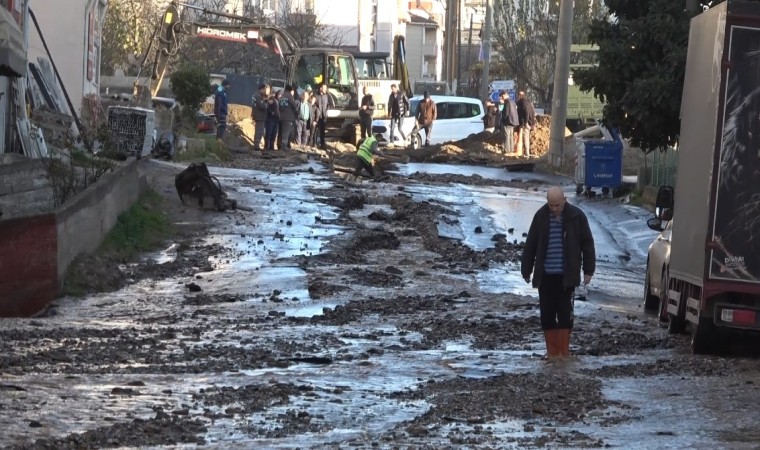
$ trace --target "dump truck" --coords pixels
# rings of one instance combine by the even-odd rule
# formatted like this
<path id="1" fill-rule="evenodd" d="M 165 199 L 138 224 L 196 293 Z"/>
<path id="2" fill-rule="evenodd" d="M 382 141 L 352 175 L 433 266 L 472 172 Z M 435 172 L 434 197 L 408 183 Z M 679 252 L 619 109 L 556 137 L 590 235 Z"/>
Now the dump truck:
<path id="1" fill-rule="evenodd" d="M 657 196 L 655 215 L 648 223 L 649 227 L 661 231 L 665 222 L 671 220 L 670 262 L 663 269 L 664 281 L 660 296 L 660 313 L 666 315 L 670 332 L 682 332 L 691 327 L 691 346 L 694 353 L 718 353 L 728 349 L 731 336 L 760 331 L 760 153 L 760 3 L 735 0 L 728 0 L 693 18 L 691 23 L 681 110 L 681 129 L 675 186 L 661 186 Z"/>

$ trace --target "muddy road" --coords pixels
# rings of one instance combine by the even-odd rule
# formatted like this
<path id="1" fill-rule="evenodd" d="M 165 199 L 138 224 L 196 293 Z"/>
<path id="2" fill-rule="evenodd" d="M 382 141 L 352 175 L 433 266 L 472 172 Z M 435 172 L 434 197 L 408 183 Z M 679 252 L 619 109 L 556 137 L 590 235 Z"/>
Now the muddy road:
<path id="1" fill-rule="evenodd" d="M 655 237 L 644 225 L 645 212 L 609 199 L 578 201 L 589 216 L 597 243 L 598 269 L 585 301 L 577 301 L 571 362 L 546 365 L 535 292 L 520 278 L 516 264 L 533 211 L 542 204 L 546 185 L 563 181 L 538 174 L 509 173 L 499 169 L 408 164 L 381 183 L 347 184 L 314 161 L 270 170 L 212 169 L 232 196 L 254 212 L 207 213 L 180 206 L 173 191 L 172 177 L 182 166 L 145 162 L 156 189 L 167 197 L 167 210 L 182 232 L 182 242 L 166 242 L 167 251 L 146 255 L 138 264 L 120 268 L 124 282 L 113 292 L 59 300 L 43 318 L 0 320 L 0 449 L 159 448 L 602 448 L 757 448 L 760 419 L 755 413 L 760 397 L 759 361 L 738 354 L 728 358 L 691 356 L 686 335 L 671 336 L 640 308 L 646 245 Z"/>

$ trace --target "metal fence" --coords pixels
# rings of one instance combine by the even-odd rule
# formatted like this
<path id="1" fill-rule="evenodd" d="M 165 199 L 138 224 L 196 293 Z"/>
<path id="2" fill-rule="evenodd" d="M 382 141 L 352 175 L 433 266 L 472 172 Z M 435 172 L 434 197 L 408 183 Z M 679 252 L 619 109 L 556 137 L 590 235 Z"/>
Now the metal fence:
<path id="1" fill-rule="evenodd" d="M 675 186 L 676 172 L 678 155 L 678 151 L 673 148 L 669 148 L 664 151 L 656 151 L 652 152 L 652 162 L 649 183 L 652 186 L 659 186 L 666 185 Z"/>

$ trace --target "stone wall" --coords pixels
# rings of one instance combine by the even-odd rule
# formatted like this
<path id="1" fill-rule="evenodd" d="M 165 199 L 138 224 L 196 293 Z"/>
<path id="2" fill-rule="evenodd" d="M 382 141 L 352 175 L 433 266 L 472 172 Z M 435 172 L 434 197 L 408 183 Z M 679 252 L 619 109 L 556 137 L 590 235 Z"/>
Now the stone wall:
<path id="1" fill-rule="evenodd" d="M 35 159 L 27 159 L 21 155 L 17 158 L 9 158 L 6 164 L 0 164 L 0 210 L 2 214 L 1 218 L 5 220 L 51 212 L 54 208 L 54 200 L 52 188 L 48 180 L 44 161 Z"/>

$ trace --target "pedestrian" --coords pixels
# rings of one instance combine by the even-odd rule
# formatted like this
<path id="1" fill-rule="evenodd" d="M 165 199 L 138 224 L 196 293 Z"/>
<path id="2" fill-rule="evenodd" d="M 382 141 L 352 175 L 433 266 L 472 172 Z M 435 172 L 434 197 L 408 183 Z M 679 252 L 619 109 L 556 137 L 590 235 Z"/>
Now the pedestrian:
<path id="1" fill-rule="evenodd" d="M 581 272 L 583 272 L 583 284 L 588 286 L 595 271 L 595 250 L 594 241 L 586 216 L 580 208 L 567 203 L 564 193 L 560 187 L 551 187 L 547 193 L 547 203 L 535 213 L 524 246 L 521 263 L 521 273 L 527 283 L 531 283 L 532 274 L 532 287 L 538 288 L 541 326 L 545 337 L 548 359 L 569 356 L 569 344 L 570 334 L 573 324 L 573 290 L 581 284 Z"/>
<path id="2" fill-rule="evenodd" d="M 425 142 L 424 144 L 426 147 L 430 145 L 430 141 L 433 123 L 437 118 L 437 108 L 435 102 L 431 99 L 428 91 L 425 91 L 423 95 L 423 100 L 419 105 L 417 111 L 417 121 L 418 127 L 425 130 Z"/>
<path id="3" fill-rule="evenodd" d="M 483 117 L 484 127 L 484 131 L 492 133 L 494 132 L 498 123 L 499 119 L 499 113 L 498 108 L 490 99 L 485 102 L 486 109 L 485 113 Z"/>
<path id="4" fill-rule="evenodd" d="M 253 95 L 252 102 L 252 117 L 255 123 L 254 140 L 254 150 L 258 151 L 261 150 L 260 144 L 265 134 L 265 126 L 267 118 L 267 100 L 270 95 L 270 86 L 266 84 L 261 84 L 258 88 L 258 92 Z"/>
<path id="5" fill-rule="evenodd" d="M 295 144 L 301 146 L 305 146 L 309 144 L 309 125 L 311 121 L 311 106 L 309 102 L 309 95 L 307 91 L 303 91 L 299 105 L 299 112 L 296 121 L 296 127 Z"/>
<path id="6" fill-rule="evenodd" d="M 319 134 L 319 145 L 321 149 L 325 150 L 327 149 L 325 137 L 326 125 L 328 114 L 328 110 L 335 107 L 334 102 L 328 91 L 326 84 L 322 83 L 319 88 L 319 94 L 316 101 L 317 108 L 317 126 Z"/>
<path id="7" fill-rule="evenodd" d="M 409 100 L 403 92 L 398 90 L 397 84 L 391 84 L 391 93 L 388 100 L 387 110 L 390 114 L 390 129 L 389 134 L 390 144 L 395 145 L 394 136 L 394 130 L 398 128 L 399 133 L 402 138 L 402 144 L 406 143 L 406 137 L 402 129 L 403 121 L 409 111 Z"/>
<path id="8" fill-rule="evenodd" d="M 282 124 L 279 120 L 279 103 L 282 98 L 284 89 L 285 88 L 277 90 L 274 94 L 274 99 L 278 104 L 278 116 L 277 131 L 275 137 L 275 147 L 278 151 L 281 148 L 280 141 L 282 134 Z"/>
<path id="9" fill-rule="evenodd" d="M 359 114 L 360 118 L 361 139 L 366 139 L 367 137 L 372 135 L 372 116 L 375 109 L 375 103 L 372 95 L 368 92 L 368 88 L 364 85 L 363 90 L 363 96 L 361 101 Z"/>
<path id="10" fill-rule="evenodd" d="M 309 98 L 310 113 L 309 134 L 308 146 L 312 147 L 316 147 L 317 125 L 317 115 L 316 96 L 312 94 Z"/>
<path id="11" fill-rule="evenodd" d="M 265 149 L 268 151 L 274 151 L 278 133 L 278 129 L 280 121 L 279 105 L 276 94 L 270 96 L 267 101 L 267 117 L 265 127 Z"/>
<path id="12" fill-rule="evenodd" d="M 360 143 L 357 153 L 355 169 L 354 175 L 357 177 L 361 176 L 363 170 L 366 170 L 373 179 L 377 178 L 373 167 L 374 155 L 386 156 L 383 151 L 379 150 L 378 139 L 381 135 L 380 134 L 374 135 L 371 134 Z"/>
<path id="13" fill-rule="evenodd" d="M 503 105 L 501 116 L 501 127 L 505 136 L 504 153 L 514 153 L 515 151 L 514 129 L 519 125 L 519 119 L 515 102 L 510 98 L 509 93 L 505 90 L 500 91 L 500 92 L 500 101 Z"/>
<path id="14" fill-rule="evenodd" d="M 281 149 L 290 149 L 291 147 L 290 140 L 296 118 L 299 112 L 299 104 L 293 99 L 294 90 L 291 85 L 286 85 L 282 96 L 279 100 L 279 105 L 281 132 L 280 137 L 281 137 L 280 146 Z"/>
<path id="15" fill-rule="evenodd" d="M 517 103 L 517 108 L 519 124 L 518 153 L 522 151 L 525 157 L 530 157 L 530 135 L 531 131 L 535 126 L 535 109 L 533 104 L 524 91 L 520 91 Z"/>
<path id="16" fill-rule="evenodd" d="M 230 84 L 229 80 L 225 79 L 217 89 L 214 98 L 214 112 L 217 123 L 217 133 L 216 135 L 217 139 L 220 143 L 224 136 L 227 125 L 228 111 L 227 89 Z"/>

